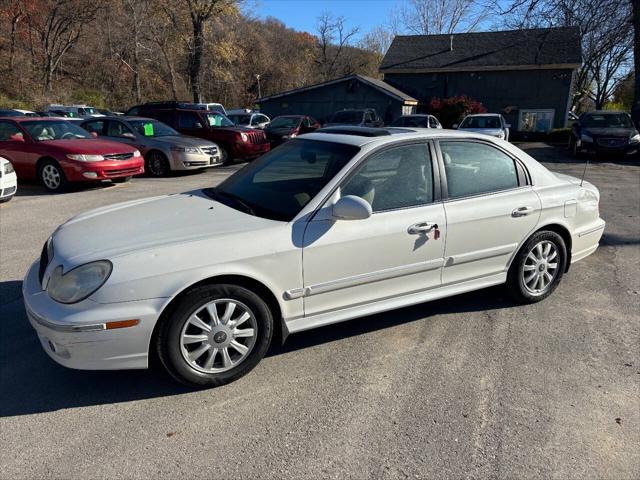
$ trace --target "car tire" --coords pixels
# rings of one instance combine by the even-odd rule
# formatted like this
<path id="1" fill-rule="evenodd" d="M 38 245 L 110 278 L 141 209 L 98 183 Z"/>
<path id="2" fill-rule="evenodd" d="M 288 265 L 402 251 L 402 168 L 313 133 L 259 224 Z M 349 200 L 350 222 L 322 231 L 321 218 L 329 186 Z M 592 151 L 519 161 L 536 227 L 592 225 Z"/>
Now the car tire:
<path id="1" fill-rule="evenodd" d="M 185 385 L 201 388 L 217 387 L 236 380 L 251 371 L 264 356 L 268 349 L 273 335 L 273 316 L 267 304 L 261 297 L 244 287 L 228 284 L 199 286 L 185 294 L 171 311 L 162 321 L 156 339 L 156 352 L 163 366 L 172 377 Z M 235 304 L 227 318 L 228 304 Z"/>
<path id="2" fill-rule="evenodd" d="M 516 301 L 523 304 L 539 302 L 552 294 L 559 284 L 566 269 L 567 257 L 567 249 L 563 239 L 557 232 L 542 230 L 531 236 L 519 251 L 514 259 L 508 272 L 506 286 L 511 297 Z"/>
<path id="3" fill-rule="evenodd" d="M 234 160 L 233 156 L 228 148 L 221 146 L 220 147 L 220 157 L 222 165 L 226 166 L 234 164 Z"/>
<path id="4" fill-rule="evenodd" d="M 56 193 L 64 192 L 68 190 L 69 185 L 63 170 L 56 160 L 50 159 L 45 159 L 40 165 L 38 169 L 38 178 L 41 183 L 49 192 Z"/>
<path id="5" fill-rule="evenodd" d="M 151 151 L 146 155 L 145 160 L 145 170 L 149 176 L 156 177 L 162 177 L 167 175 L 170 171 L 170 167 L 169 162 L 165 155 L 161 152 L 157 151 Z"/>
<path id="6" fill-rule="evenodd" d="M 128 176 L 124 177 L 121 177 L 112 179 L 112 182 L 117 184 L 126 183 L 132 180 L 132 176 Z"/>

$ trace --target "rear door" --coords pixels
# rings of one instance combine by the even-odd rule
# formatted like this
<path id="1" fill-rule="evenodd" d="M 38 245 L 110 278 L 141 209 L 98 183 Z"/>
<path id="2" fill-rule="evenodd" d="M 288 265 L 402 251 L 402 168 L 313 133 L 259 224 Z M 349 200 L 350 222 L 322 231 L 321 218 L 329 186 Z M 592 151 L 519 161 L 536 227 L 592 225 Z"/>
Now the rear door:
<path id="1" fill-rule="evenodd" d="M 360 196 L 372 205 L 373 214 L 365 220 L 335 220 L 329 215 L 330 208 L 321 209 L 305 230 L 303 246 L 304 297 L 305 315 L 311 316 L 410 294 L 439 286 L 444 247 L 442 236 L 447 231 L 443 205 L 439 198 L 439 182 L 435 180 L 431 151 L 428 143 L 420 142 L 386 148 L 370 155 L 343 184 L 329 202 L 345 195 Z"/>
<path id="2" fill-rule="evenodd" d="M 442 276 L 443 285 L 505 272 L 511 259 L 522 243 L 536 227 L 541 212 L 541 204 L 537 194 L 532 190 L 525 167 L 510 154 L 491 143 L 478 140 L 449 140 L 443 139 L 438 142 L 446 199 L 444 204 L 447 220 L 447 230 L 445 260 Z"/>

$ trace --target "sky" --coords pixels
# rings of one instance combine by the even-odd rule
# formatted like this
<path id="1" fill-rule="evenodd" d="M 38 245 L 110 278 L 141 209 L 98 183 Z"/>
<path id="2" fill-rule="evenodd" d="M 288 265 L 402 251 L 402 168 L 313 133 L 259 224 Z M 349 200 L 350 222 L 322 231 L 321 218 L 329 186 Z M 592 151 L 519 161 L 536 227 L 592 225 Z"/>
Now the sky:
<path id="1" fill-rule="evenodd" d="M 348 27 L 360 27 L 360 34 L 365 33 L 378 25 L 385 23 L 389 13 L 400 5 L 405 4 L 407 0 L 259 0 L 254 5 L 254 11 L 259 17 L 264 18 L 271 16 L 277 18 L 289 27 L 301 31 L 315 32 L 317 17 L 326 12 L 345 17 Z"/>

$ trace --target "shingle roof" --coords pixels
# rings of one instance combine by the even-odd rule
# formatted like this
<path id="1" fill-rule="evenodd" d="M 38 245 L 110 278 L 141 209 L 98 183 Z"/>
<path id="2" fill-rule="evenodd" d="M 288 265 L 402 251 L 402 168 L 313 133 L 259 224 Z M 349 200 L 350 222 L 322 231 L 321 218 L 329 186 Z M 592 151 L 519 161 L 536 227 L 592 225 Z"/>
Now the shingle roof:
<path id="1" fill-rule="evenodd" d="M 502 69 L 510 67 L 532 67 L 569 65 L 576 66 L 581 63 L 581 47 L 579 29 L 575 27 L 564 27 L 456 34 L 452 35 L 426 35 L 396 36 L 382 62 L 380 70 L 386 72 L 401 70 L 408 71 L 475 69 L 488 69 L 495 67 Z"/>
<path id="2" fill-rule="evenodd" d="M 355 74 L 349 76 L 313 85 L 287 91 L 258 99 L 257 104 L 262 101 L 269 100 L 300 92 L 348 81 L 356 79 L 377 89 L 391 96 L 408 103 L 417 103 L 416 99 L 395 88 L 384 81 L 370 77 Z"/>

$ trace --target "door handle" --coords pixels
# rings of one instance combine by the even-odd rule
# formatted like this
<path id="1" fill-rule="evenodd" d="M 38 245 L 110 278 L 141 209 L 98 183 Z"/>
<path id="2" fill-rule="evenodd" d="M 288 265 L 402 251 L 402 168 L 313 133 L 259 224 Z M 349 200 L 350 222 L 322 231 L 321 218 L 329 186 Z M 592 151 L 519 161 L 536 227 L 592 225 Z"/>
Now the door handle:
<path id="1" fill-rule="evenodd" d="M 407 230 L 408 233 L 413 235 L 426 233 L 434 229 L 438 230 L 438 224 L 431 222 L 420 222 L 409 226 Z"/>
<path id="2" fill-rule="evenodd" d="M 529 206 L 523 206 L 525 207 L 520 207 L 512 211 L 511 217 L 521 217 L 526 216 L 534 211 L 534 208 Z"/>

